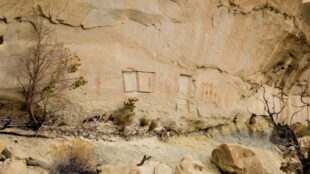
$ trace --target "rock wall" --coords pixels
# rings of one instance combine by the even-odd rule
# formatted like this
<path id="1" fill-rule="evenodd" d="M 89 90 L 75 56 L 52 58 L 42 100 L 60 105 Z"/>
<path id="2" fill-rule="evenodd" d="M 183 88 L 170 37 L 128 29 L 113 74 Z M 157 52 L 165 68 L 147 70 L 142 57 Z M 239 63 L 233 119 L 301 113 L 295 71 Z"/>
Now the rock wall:
<path id="1" fill-rule="evenodd" d="M 137 115 L 144 115 L 159 118 L 164 121 L 171 120 L 177 120 L 184 117 L 214 118 L 222 122 L 231 120 L 237 117 L 248 117 L 252 114 L 264 114 L 264 105 L 262 101 L 262 85 L 267 84 L 273 87 L 267 89 L 269 94 L 276 93 L 278 89 L 283 89 L 288 96 L 289 105 L 283 113 L 283 121 L 289 120 L 288 116 L 298 109 L 292 106 L 298 104 L 299 97 L 309 73 L 308 64 L 310 31 L 309 3 L 298 0 L 263 0 L 195 0 L 191 1 L 181 0 L 134 0 L 130 1 L 120 0 L 114 1 L 100 0 L 0 0 L 0 36 L 3 36 L 3 41 L 0 45 L 0 97 L 21 98 L 16 91 L 16 85 L 9 71 L 16 68 L 15 62 L 19 59 L 13 53 L 20 52 L 27 46 L 32 28 L 27 18 L 33 9 L 38 9 L 46 20 L 46 24 L 54 28 L 54 36 L 82 58 L 82 69 L 80 73 L 85 76 L 89 83 L 84 87 L 67 93 L 64 101 L 67 105 L 66 109 L 58 114 L 66 115 L 70 119 L 78 122 L 86 117 L 110 111 L 116 108 L 128 97 L 139 97 Z M 306 115 L 306 110 L 299 113 L 297 121 L 304 122 Z M 281 105 L 280 101 L 276 99 L 277 107 Z"/>

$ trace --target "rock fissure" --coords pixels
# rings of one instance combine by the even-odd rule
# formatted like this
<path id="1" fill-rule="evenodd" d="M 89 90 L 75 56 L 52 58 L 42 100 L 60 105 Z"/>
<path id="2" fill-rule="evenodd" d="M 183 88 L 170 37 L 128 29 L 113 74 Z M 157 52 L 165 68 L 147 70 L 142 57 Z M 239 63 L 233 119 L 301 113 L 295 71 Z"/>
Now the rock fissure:
<path id="1" fill-rule="evenodd" d="M 219 8 L 224 7 L 230 10 L 231 9 L 233 10 L 234 14 L 237 14 L 248 15 L 254 12 L 267 10 L 275 14 L 279 14 L 283 16 L 286 19 L 293 19 L 295 22 L 295 16 L 281 11 L 281 10 L 271 5 L 266 2 L 266 4 L 263 4 L 260 6 L 255 7 L 255 6 L 250 9 L 246 10 L 242 10 L 239 4 L 235 3 L 233 0 L 229 0 L 229 3 L 227 4 L 222 4 L 222 2 L 219 2 L 219 4 L 221 4 L 216 7 Z"/>

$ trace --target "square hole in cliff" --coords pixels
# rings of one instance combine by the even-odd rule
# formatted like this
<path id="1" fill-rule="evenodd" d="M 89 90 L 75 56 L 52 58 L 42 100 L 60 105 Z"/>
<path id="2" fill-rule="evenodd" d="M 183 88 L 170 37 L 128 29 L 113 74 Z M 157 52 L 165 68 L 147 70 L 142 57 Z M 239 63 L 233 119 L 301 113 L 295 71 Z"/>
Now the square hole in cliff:
<path id="1" fill-rule="evenodd" d="M 136 92 L 137 90 L 137 72 L 133 71 L 123 71 L 123 76 L 124 88 L 124 92 Z"/>
<path id="2" fill-rule="evenodd" d="M 3 39 L 3 35 L 0 35 L 0 45 L 3 44 L 4 40 Z"/>
<path id="3" fill-rule="evenodd" d="M 192 79 L 191 76 L 187 75 L 185 75 L 181 74 L 179 80 L 178 97 L 178 98 L 186 100 L 189 99 L 191 90 L 190 92 L 191 87 L 190 87 Z"/>
<path id="4" fill-rule="evenodd" d="M 151 72 L 138 72 L 138 91 L 140 92 L 149 93 L 153 92 L 154 86 L 154 77 L 155 73 Z"/>
<path id="5" fill-rule="evenodd" d="M 178 99 L 177 97 L 177 110 L 180 111 L 189 111 L 189 100 L 191 93 L 192 76 L 186 75 L 181 74 L 179 78 Z"/>

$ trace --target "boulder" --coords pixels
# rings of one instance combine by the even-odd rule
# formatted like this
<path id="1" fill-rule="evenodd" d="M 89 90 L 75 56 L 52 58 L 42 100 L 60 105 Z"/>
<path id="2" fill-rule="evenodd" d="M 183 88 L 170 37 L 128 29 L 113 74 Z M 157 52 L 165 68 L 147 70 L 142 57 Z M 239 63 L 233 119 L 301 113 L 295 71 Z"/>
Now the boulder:
<path id="1" fill-rule="evenodd" d="M 138 167 L 140 168 L 140 174 L 172 174 L 172 171 L 170 167 L 157 161 L 151 161 L 147 162 L 142 166 Z"/>
<path id="2" fill-rule="evenodd" d="M 170 167 L 164 164 L 160 164 L 160 165 L 155 166 L 154 170 L 154 174 L 172 174 L 172 171 Z"/>
<path id="3" fill-rule="evenodd" d="M 140 174 L 140 170 L 137 166 L 133 165 L 123 166 L 119 164 L 111 165 L 113 164 L 106 164 L 108 165 L 101 166 L 97 168 L 99 172 L 99 174 Z"/>
<path id="4" fill-rule="evenodd" d="M 190 156 L 183 158 L 181 162 L 176 168 L 176 174 L 209 174 L 206 167 L 199 161 L 193 161 L 193 158 Z"/>
<path id="5" fill-rule="evenodd" d="M 0 173 L 3 174 L 27 174 L 27 167 L 25 161 L 19 160 L 11 160 L 13 161 L 9 161 L 1 170 L 0 168 Z"/>
<path id="6" fill-rule="evenodd" d="M 223 144 L 213 150 L 212 155 L 211 161 L 215 163 L 222 171 L 226 173 L 243 174 L 284 174 L 280 169 L 281 165 L 281 159 L 270 151 L 254 148 L 246 147 L 241 145 L 231 144 Z"/>

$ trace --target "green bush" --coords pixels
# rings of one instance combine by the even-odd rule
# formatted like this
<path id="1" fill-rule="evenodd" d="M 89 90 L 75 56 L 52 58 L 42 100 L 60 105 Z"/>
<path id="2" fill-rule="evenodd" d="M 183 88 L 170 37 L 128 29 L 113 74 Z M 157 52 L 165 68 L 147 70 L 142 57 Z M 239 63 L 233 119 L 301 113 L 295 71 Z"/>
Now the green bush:
<path id="1" fill-rule="evenodd" d="M 135 114 L 134 110 L 136 106 L 135 105 L 138 100 L 137 98 L 129 98 L 128 101 L 125 101 L 123 106 L 117 110 L 113 113 L 112 114 L 112 119 L 114 124 L 118 126 L 118 128 L 120 131 L 124 131 L 125 127 L 131 125 L 133 121 L 133 118 Z"/>

